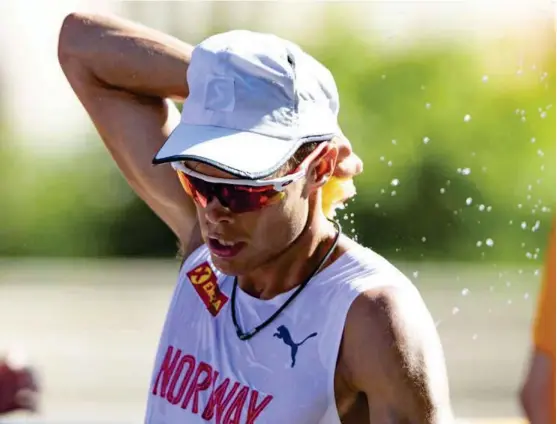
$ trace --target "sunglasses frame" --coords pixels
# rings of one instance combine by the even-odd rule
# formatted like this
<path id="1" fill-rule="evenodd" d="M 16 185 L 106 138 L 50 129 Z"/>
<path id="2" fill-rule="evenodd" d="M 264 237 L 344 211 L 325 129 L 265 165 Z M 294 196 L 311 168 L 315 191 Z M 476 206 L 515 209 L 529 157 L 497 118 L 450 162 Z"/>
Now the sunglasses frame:
<path id="1" fill-rule="evenodd" d="M 302 166 L 295 172 L 278 178 L 265 180 L 266 179 L 258 179 L 254 180 L 246 179 L 233 179 L 213 177 L 202 174 L 190 169 L 182 162 L 170 162 L 174 170 L 199 179 L 209 183 L 220 184 L 225 184 L 241 186 L 260 187 L 266 187 L 271 186 L 275 191 L 280 192 L 284 190 L 288 185 L 303 178 L 306 174 L 306 167 Z"/>

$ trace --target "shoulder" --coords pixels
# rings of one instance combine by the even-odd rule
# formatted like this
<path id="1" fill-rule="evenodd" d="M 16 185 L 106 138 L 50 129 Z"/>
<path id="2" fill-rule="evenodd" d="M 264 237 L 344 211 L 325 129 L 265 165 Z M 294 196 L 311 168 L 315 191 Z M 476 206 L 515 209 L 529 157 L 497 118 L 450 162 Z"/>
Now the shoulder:
<path id="1" fill-rule="evenodd" d="M 348 312 L 340 356 L 346 375 L 343 377 L 354 391 L 366 393 L 370 405 L 380 409 L 388 407 L 393 416 L 408 417 L 425 417 L 420 422 L 436 423 L 441 421 L 432 418 L 451 414 L 444 354 L 433 319 L 416 287 L 409 283 L 385 285 L 365 291 L 355 299 Z"/>
<path id="2" fill-rule="evenodd" d="M 348 287 L 357 295 L 361 294 L 367 291 L 384 287 L 413 287 L 413 283 L 394 265 L 378 253 L 351 240 L 346 241 L 344 236 L 343 239 L 344 258 L 335 267 L 335 279 L 337 284 Z"/>
<path id="3" fill-rule="evenodd" d="M 385 355 L 392 354 L 391 348 L 406 350 L 414 350 L 429 342 L 429 339 L 437 334 L 433 320 L 417 288 L 408 281 L 395 274 L 391 277 L 401 279 L 391 284 L 387 281 L 377 287 L 371 288 L 359 294 L 350 307 L 345 324 L 345 343 L 350 344 L 357 343 L 355 354 L 360 351 L 362 355 L 367 355 L 367 350 L 379 350 L 384 349 Z"/>

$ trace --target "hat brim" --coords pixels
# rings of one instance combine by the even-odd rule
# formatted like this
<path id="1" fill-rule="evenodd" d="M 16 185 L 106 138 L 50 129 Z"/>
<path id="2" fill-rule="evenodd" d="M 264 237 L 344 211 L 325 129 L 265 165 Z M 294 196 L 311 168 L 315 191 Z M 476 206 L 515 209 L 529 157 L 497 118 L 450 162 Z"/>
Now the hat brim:
<path id="1" fill-rule="evenodd" d="M 158 164 L 176 161 L 189 160 L 196 160 L 218 168 L 233 175 L 244 178 L 255 179 L 267 177 L 278 170 L 306 140 L 288 140 L 270 137 L 256 133 L 237 130 L 221 127 L 185 124 L 181 122 L 174 130 L 153 160 L 153 164 Z"/>

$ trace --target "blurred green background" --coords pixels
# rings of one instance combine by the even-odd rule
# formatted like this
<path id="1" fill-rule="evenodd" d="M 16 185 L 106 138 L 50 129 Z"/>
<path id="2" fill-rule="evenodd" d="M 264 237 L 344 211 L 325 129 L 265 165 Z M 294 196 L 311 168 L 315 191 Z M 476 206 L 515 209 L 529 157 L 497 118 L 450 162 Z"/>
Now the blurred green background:
<path id="1" fill-rule="evenodd" d="M 360 241 L 382 253 L 404 259 L 485 260 L 528 261 L 534 248 L 543 247 L 555 206 L 555 40 L 551 20 L 539 23 L 531 43 L 520 32 L 499 38 L 418 40 L 395 49 L 385 49 L 379 38 L 354 32 L 341 4 L 328 6 L 323 18 L 322 30 L 311 37 L 292 37 L 330 68 L 336 77 L 341 97 L 341 124 L 365 164 L 365 173 L 356 180 L 359 195 L 339 215 L 349 233 L 353 230 Z M 172 234 L 130 191 L 92 128 L 79 136 L 88 140 L 72 154 L 50 154 L 47 160 L 20 146 L 20 140 L 11 133 L 10 122 L 4 113 L 0 128 L 0 199 L 0 256 L 172 256 L 176 250 Z M 195 39 L 187 38 L 193 44 L 214 31 L 230 28 L 225 12 L 211 21 Z M 255 17 L 243 27 L 265 30 Z M 174 35 L 185 38 L 176 24 L 169 29 Z M 132 3 L 128 14 L 140 9 Z"/>

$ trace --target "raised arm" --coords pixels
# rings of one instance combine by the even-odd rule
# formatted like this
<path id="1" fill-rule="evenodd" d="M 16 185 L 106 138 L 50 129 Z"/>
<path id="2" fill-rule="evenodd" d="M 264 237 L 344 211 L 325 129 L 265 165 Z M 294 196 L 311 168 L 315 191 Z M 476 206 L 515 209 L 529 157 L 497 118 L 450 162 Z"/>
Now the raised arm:
<path id="1" fill-rule="evenodd" d="M 454 421 L 449 399 L 449 391 L 443 352 L 433 321 L 418 292 L 412 287 L 400 288 L 378 289 L 365 293 L 356 299 L 348 314 L 341 356 L 348 371 L 348 380 L 356 392 L 364 393 L 367 397 L 371 423 L 384 424 L 452 424 Z"/>
<path id="2" fill-rule="evenodd" d="M 106 16 L 79 14 L 70 14 L 65 18 L 60 33 L 58 51 L 59 62 L 71 86 L 92 120 L 104 143 L 132 188 L 172 230 L 178 238 L 186 255 L 201 244 L 194 205 L 182 189 L 175 174 L 168 165 L 154 166 L 150 162 L 179 120 L 179 113 L 170 99 L 184 99 L 188 94 L 186 74 L 192 51 L 191 46 L 165 34 L 120 18 Z"/>

